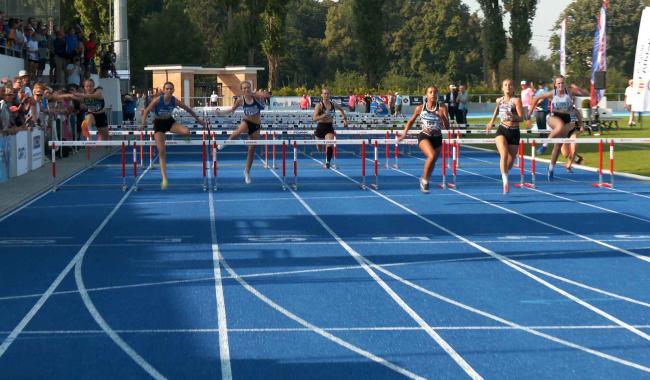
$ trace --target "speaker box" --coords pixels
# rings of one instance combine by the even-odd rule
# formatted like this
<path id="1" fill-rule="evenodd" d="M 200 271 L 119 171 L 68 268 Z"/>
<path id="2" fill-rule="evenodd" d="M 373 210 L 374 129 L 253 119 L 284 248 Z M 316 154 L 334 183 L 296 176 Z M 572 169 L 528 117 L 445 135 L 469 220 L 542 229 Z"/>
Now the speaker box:
<path id="1" fill-rule="evenodd" d="M 594 82 L 594 86 L 596 90 L 606 89 L 606 71 L 598 71 L 596 72 L 595 73 Z"/>

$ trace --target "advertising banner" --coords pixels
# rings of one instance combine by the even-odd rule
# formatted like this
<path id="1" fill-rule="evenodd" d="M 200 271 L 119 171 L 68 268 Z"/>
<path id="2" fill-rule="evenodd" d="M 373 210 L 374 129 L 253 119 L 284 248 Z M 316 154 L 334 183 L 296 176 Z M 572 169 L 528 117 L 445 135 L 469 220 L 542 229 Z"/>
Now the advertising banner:
<path id="1" fill-rule="evenodd" d="M 650 111 L 650 7 L 646 7 L 642 14 L 639 31 L 636 50 L 633 79 L 633 95 L 630 103 L 634 112 L 645 112 Z"/>
<path id="2" fill-rule="evenodd" d="M 42 130 L 38 129 L 34 129 L 31 133 L 29 148 L 29 169 L 34 170 L 40 168 L 43 164 L 43 157 L 44 149 L 43 151 L 44 134 Z"/>
<path id="3" fill-rule="evenodd" d="M 0 183 L 7 181 L 9 179 L 10 167 L 10 161 L 11 147 L 10 143 L 11 139 L 10 137 L 0 136 Z"/>
<path id="4" fill-rule="evenodd" d="M 15 136 L 14 154 L 15 164 L 15 170 L 12 174 L 15 176 L 19 176 L 25 174 L 29 170 L 28 159 L 28 155 L 29 131 L 19 131 Z"/>

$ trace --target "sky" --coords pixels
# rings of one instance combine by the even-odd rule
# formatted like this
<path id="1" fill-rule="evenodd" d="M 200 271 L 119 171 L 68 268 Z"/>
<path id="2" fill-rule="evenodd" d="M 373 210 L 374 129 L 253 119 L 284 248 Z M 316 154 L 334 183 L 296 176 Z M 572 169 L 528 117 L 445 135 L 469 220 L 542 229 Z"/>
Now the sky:
<path id="1" fill-rule="evenodd" d="M 532 31 L 533 35 L 531 43 L 540 55 L 549 57 L 551 53 L 548 46 L 549 39 L 552 33 L 551 29 L 560 14 L 571 1 L 565 0 L 538 0 L 536 15 L 532 25 Z M 475 11 L 480 10 L 480 6 L 476 0 L 461 0 L 470 7 L 470 11 Z M 504 20 L 504 28 L 508 31 L 509 24 L 508 20 Z"/>

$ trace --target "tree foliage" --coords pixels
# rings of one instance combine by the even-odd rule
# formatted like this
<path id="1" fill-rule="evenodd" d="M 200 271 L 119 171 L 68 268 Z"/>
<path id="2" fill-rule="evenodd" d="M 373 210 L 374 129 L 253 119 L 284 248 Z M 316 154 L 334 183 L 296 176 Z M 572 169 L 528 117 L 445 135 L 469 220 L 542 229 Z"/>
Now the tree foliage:
<path id="1" fill-rule="evenodd" d="M 506 52 L 506 40 L 505 31 L 503 25 L 503 19 L 502 10 L 498 0 L 478 0 L 484 15 L 483 22 L 482 21 L 484 37 L 481 41 L 484 41 L 484 53 L 492 75 L 491 82 L 493 88 L 498 88 L 498 84 L 499 80 L 498 75 L 499 64 L 505 56 Z"/>
<path id="2" fill-rule="evenodd" d="M 551 37 L 552 61 L 559 62 L 559 34 L 560 24 L 563 19 L 567 17 L 566 50 L 567 73 L 573 81 L 587 87 L 591 76 L 593 43 L 597 18 L 601 5 L 599 1 L 585 0 L 576 0 L 563 11 L 555 24 L 556 33 Z M 623 79 L 632 75 L 641 13 L 645 3 L 650 3 L 649 1 L 633 0 L 618 0 L 609 2 L 607 13 L 607 61 L 608 71 L 614 71 L 622 74 L 623 82 L 615 83 L 610 80 L 618 76 L 608 75 L 608 85 L 614 85 L 618 88 L 625 88 L 627 80 Z"/>
<path id="3" fill-rule="evenodd" d="M 287 2 L 284 0 L 266 0 L 264 9 L 261 15 L 263 30 L 263 37 L 261 43 L 262 50 L 266 56 L 268 64 L 269 72 L 268 89 L 271 90 L 279 85 L 279 68 L 281 57 L 285 44 L 285 36 L 284 36 L 286 21 L 286 12 Z"/>
<path id="4" fill-rule="evenodd" d="M 531 25 L 536 13 L 537 0 L 504 0 L 504 9 L 510 13 L 510 43 L 512 51 L 512 79 L 517 83 L 520 77 L 519 68 L 519 60 L 521 56 L 529 51 L 530 47 L 530 41 L 532 36 Z"/>
<path id="5" fill-rule="evenodd" d="M 385 0 L 352 0 L 353 34 L 357 42 L 357 47 L 358 55 L 357 62 L 366 78 L 366 82 L 368 86 L 375 86 L 379 79 L 385 68 L 385 54 L 383 34 L 384 28 L 382 6 Z"/>

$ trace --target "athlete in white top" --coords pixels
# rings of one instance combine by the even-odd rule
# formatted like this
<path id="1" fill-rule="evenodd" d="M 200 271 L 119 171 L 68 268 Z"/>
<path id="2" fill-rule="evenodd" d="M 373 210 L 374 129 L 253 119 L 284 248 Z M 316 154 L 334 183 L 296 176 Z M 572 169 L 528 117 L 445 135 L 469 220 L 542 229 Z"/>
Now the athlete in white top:
<path id="1" fill-rule="evenodd" d="M 565 78 L 560 75 L 555 77 L 554 82 L 554 90 L 542 94 L 538 97 L 534 97 L 531 109 L 534 109 L 541 100 L 548 99 L 551 101 L 550 106 L 550 112 L 547 124 L 551 127 L 551 131 L 548 138 L 569 138 L 579 131 L 581 127 L 574 127 L 571 121 L 571 113 L 574 108 L 576 90 L 572 87 L 569 89 L 565 84 Z M 562 144 L 555 144 L 551 157 L 551 161 L 548 168 L 547 174 L 549 182 L 553 180 L 554 168 L 560 153 Z M 568 158 L 572 160 L 573 156 Z"/>
<path id="2" fill-rule="evenodd" d="M 447 109 L 446 105 L 438 103 L 438 92 L 437 87 L 433 86 L 427 88 L 425 104 L 416 107 L 411 117 L 407 122 L 401 135 L 399 136 L 398 141 L 402 141 L 406 137 L 409 130 L 419 116 L 422 129 L 418 136 L 418 146 L 426 157 L 422 176 L 420 179 L 420 190 L 424 193 L 429 193 L 429 180 L 440 152 L 442 144 L 442 129 L 449 129 L 449 121 Z"/>
<path id="3" fill-rule="evenodd" d="M 514 84 L 511 79 L 507 79 L 502 82 L 502 87 L 503 97 L 497 99 L 495 109 L 491 119 L 487 126 L 486 131 L 490 131 L 493 127 L 495 119 L 498 113 L 500 121 L 495 142 L 500 155 L 500 167 L 503 184 L 503 193 L 507 194 L 509 190 L 508 174 L 513 165 L 514 160 L 520 143 L 520 137 L 519 124 L 524 118 L 524 113 L 521 99 L 516 97 L 514 93 Z"/>

